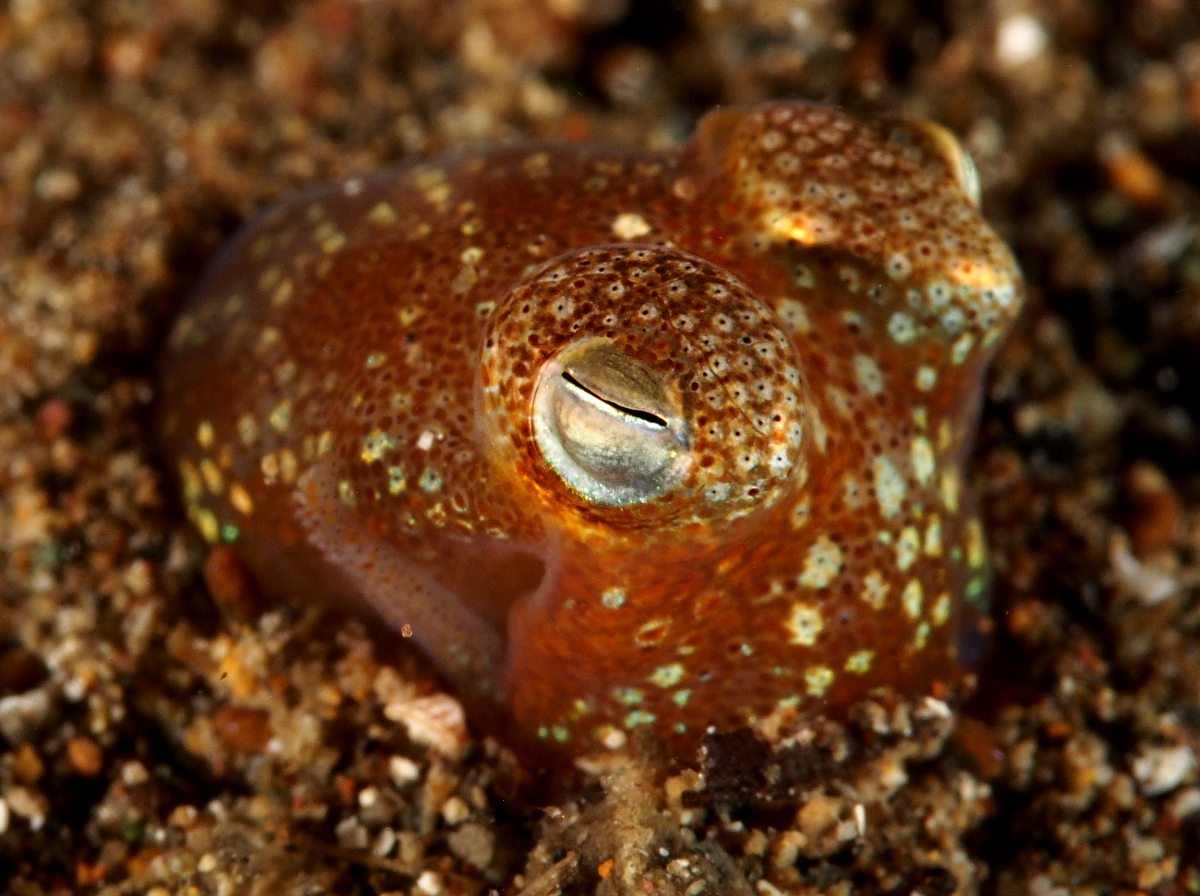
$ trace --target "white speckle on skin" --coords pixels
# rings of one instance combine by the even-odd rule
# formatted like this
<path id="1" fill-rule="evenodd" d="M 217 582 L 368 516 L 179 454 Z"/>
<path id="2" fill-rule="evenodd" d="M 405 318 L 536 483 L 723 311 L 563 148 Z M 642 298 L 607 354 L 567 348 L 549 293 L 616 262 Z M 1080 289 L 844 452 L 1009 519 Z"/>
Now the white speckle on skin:
<path id="1" fill-rule="evenodd" d="M 797 502 L 790 516 L 790 521 L 793 529 L 798 529 L 803 528 L 808 522 L 810 515 L 810 501 L 806 496 Z"/>
<path id="2" fill-rule="evenodd" d="M 818 589 L 826 587 L 841 571 L 844 562 L 841 550 L 828 536 L 822 535 L 808 550 L 803 571 L 798 578 L 799 584 L 811 588 Z"/>
<path id="3" fill-rule="evenodd" d="M 961 364 L 968 356 L 974 344 L 974 337 L 970 334 L 964 334 L 954 343 L 951 353 L 951 359 L 954 364 Z"/>
<path id="4" fill-rule="evenodd" d="M 886 266 L 886 270 L 889 276 L 894 280 L 902 280 L 909 276 L 912 270 L 912 265 L 910 260 L 906 256 L 901 253 L 895 253 L 887 259 Z"/>
<path id="5" fill-rule="evenodd" d="M 881 456 L 874 458 L 873 465 L 874 481 L 877 499 L 882 515 L 886 518 L 891 518 L 897 515 L 903 504 L 907 490 L 905 481 L 888 458 Z"/>
<path id="6" fill-rule="evenodd" d="M 967 525 L 967 557 L 968 565 L 974 569 L 980 568 L 984 565 L 986 558 L 985 542 L 981 523 L 976 519 L 971 519 Z"/>
<path id="7" fill-rule="evenodd" d="M 941 478 L 941 498 L 946 509 L 952 513 L 957 512 L 959 504 L 960 482 L 957 471 L 953 469 L 943 470 Z"/>
<path id="8" fill-rule="evenodd" d="M 812 328 L 805 306 L 800 302 L 790 299 L 781 299 L 777 304 L 777 311 L 781 320 L 788 328 L 803 334 L 810 332 Z"/>
<path id="9" fill-rule="evenodd" d="M 851 655 L 847 660 L 844 667 L 846 671 L 858 674 L 865 674 L 870 668 L 874 655 L 874 651 L 867 649 L 863 649 Z"/>
<path id="10" fill-rule="evenodd" d="M 937 599 L 931 613 L 931 618 L 934 625 L 938 626 L 942 625 L 949 619 L 951 608 L 951 601 L 949 593 L 942 593 Z"/>
<path id="11" fill-rule="evenodd" d="M 902 571 L 908 570 L 916 560 L 920 547 L 920 537 L 916 528 L 908 525 L 902 532 L 896 544 L 897 560 L 897 567 Z"/>
<path id="12" fill-rule="evenodd" d="M 917 619 L 920 615 L 923 599 L 923 590 L 919 580 L 913 579 L 908 582 L 901 596 L 901 603 L 907 615 L 911 618 Z"/>
<path id="13" fill-rule="evenodd" d="M 785 624 L 790 636 L 791 643 L 806 646 L 813 646 L 824 627 L 824 622 L 820 609 L 811 605 L 802 603 L 794 603 Z"/>
<path id="14" fill-rule="evenodd" d="M 824 666 L 818 666 L 808 669 L 805 673 L 806 690 L 809 695 L 819 697 L 823 696 L 835 677 L 832 670 Z"/>
<path id="15" fill-rule="evenodd" d="M 923 436 L 918 436 L 911 441 L 911 458 L 914 474 L 918 483 L 923 486 L 929 482 L 935 471 L 935 458 L 932 446 L 927 438 Z"/>
<path id="16" fill-rule="evenodd" d="M 883 576 L 877 571 L 873 570 L 864 578 L 861 596 L 866 603 L 877 610 L 881 609 L 885 602 L 889 587 Z"/>
<path id="17" fill-rule="evenodd" d="M 924 544 L 924 552 L 926 556 L 933 557 L 941 556 L 942 550 L 941 527 L 940 517 L 934 513 L 931 517 L 926 530 Z"/>
<path id="18" fill-rule="evenodd" d="M 660 667 L 647 679 L 652 683 L 662 688 L 668 688 L 672 687 L 680 681 L 684 676 L 685 670 L 682 664 L 678 663 Z"/>
<path id="19" fill-rule="evenodd" d="M 601 598 L 601 602 L 604 607 L 610 609 L 617 609 L 624 605 L 626 601 L 626 593 L 623 588 L 615 587 L 611 587 L 604 591 Z"/>
<path id="20" fill-rule="evenodd" d="M 903 312 L 897 312 L 890 318 L 888 326 L 889 333 L 896 342 L 903 344 L 911 341 L 916 335 L 915 325 L 911 317 Z"/>
<path id="21" fill-rule="evenodd" d="M 936 383 L 937 378 L 937 374 L 934 368 L 927 366 L 921 366 L 918 371 L 916 377 L 916 386 L 921 391 L 930 391 Z"/>
<path id="22" fill-rule="evenodd" d="M 878 395 L 883 389 L 883 375 L 877 363 L 871 358 L 865 355 L 859 354 L 854 357 L 854 367 L 857 380 L 860 386 L 871 395 Z"/>

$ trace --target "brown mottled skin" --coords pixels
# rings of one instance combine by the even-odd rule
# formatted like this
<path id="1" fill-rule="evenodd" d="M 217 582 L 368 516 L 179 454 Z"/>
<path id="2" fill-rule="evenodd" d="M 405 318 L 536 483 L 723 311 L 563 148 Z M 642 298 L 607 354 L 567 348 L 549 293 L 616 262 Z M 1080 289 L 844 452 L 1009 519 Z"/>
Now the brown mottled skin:
<path id="1" fill-rule="evenodd" d="M 461 153 L 291 195 L 246 228 L 211 269 L 172 334 L 162 387 L 162 434 L 180 473 L 189 515 L 209 541 L 231 543 L 267 588 L 304 600 L 363 601 L 393 627 L 405 626 L 482 719 L 504 718 L 513 733 L 573 752 L 621 743 L 630 730 L 647 725 L 674 749 L 688 749 L 710 725 L 731 729 L 782 707 L 834 710 L 886 688 L 912 697 L 964 677 L 961 651 L 978 619 L 987 580 L 983 537 L 961 482 L 987 361 L 1018 310 L 1023 289 L 1014 262 L 961 185 L 952 148 L 919 123 L 861 124 L 830 108 L 786 103 L 708 115 L 691 142 L 660 152 L 564 144 Z M 600 336 L 657 374 L 680 399 L 689 440 L 681 479 L 648 501 L 602 504 L 571 488 L 538 447 L 530 420 L 537 375 L 563 347 Z"/>

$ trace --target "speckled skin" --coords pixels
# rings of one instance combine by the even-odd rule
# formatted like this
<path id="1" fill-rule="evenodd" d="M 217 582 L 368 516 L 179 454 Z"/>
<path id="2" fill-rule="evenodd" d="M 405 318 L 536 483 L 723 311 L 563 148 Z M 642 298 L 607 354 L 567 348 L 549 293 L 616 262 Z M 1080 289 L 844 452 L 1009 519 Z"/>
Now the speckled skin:
<path id="1" fill-rule="evenodd" d="M 362 600 L 394 628 L 405 626 L 484 720 L 506 719 L 515 733 L 572 752 L 620 742 L 631 729 L 647 725 L 677 750 L 694 743 L 707 726 L 733 727 L 782 707 L 838 709 L 883 687 L 910 694 L 963 677 L 959 650 L 978 617 L 986 588 L 986 554 L 962 474 L 991 351 L 1018 311 L 1023 288 L 1011 254 L 983 221 L 930 132 L 912 124 L 863 125 L 829 108 L 786 103 L 708 115 L 692 141 L 663 153 L 560 144 L 464 153 L 304 191 L 283 201 L 245 229 L 210 271 L 173 330 L 162 383 L 162 432 L 179 470 L 189 515 L 208 540 L 232 543 L 267 587 L 302 599 Z M 625 507 L 595 504 L 569 488 L 543 458 L 533 437 L 531 403 L 537 372 L 564 344 L 598 336 L 610 339 L 680 389 L 691 442 L 685 477 L 661 496 Z"/>

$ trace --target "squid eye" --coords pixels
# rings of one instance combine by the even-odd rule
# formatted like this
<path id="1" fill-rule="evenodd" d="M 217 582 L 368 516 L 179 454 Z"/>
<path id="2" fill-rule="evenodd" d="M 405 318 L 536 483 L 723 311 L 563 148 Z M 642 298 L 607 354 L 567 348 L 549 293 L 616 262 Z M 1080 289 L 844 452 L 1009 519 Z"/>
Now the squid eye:
<path id="1" fill-rule="evenodd" d="M 927 136 L 935 149 L 939 152 L 949 167 L 961 190 L 976 207 L 980 206 L 981 196 L 981 186 L 978 170 L 973 159 L 953 133 L 941 125 L 927 120 L 913 122 L 915 128 Z"/>
<path id="2" fill-rule="evenodd" d="M 591 501 L 616 506 L 646 502 L 677 484 L 690 463 L 682 400 L 672 381 L 638 360 L 633 359 L 607 339 L 589 339 L 564 348 L 540 373 L 533 398 L 533 424 L 535 439 L 546 461 L 569 486 Z"/>

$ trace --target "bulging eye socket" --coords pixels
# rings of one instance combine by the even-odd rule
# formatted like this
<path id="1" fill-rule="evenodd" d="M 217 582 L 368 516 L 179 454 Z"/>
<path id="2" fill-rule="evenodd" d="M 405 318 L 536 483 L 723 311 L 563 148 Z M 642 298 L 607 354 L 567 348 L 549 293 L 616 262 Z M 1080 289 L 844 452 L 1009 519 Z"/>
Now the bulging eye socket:
<path id="1" fill-rule="evenodd" d="M 625 506 L 648 502 L 679 484 L 692 462 L 681 393 L 677 385 L 640 361 L 633 359 L 608 339 L 594 338 L 571 344 L 550 360 L 539 374 L 533 397 L 533 425 L 535 440 L 545 460 L 569 487 L 591 502 L 607 506 Z"/>
<path id="2" fill-rule="evenodd" d="M 977 208 L 981 205 L 981 185 L 978 169 L 972 157 L 953 133 L 943 126 L 929 120 L 918 120 L 910 123 L 918 130 L 926 135 L 933 146 L 947 163 L 961 190 Z"/>

